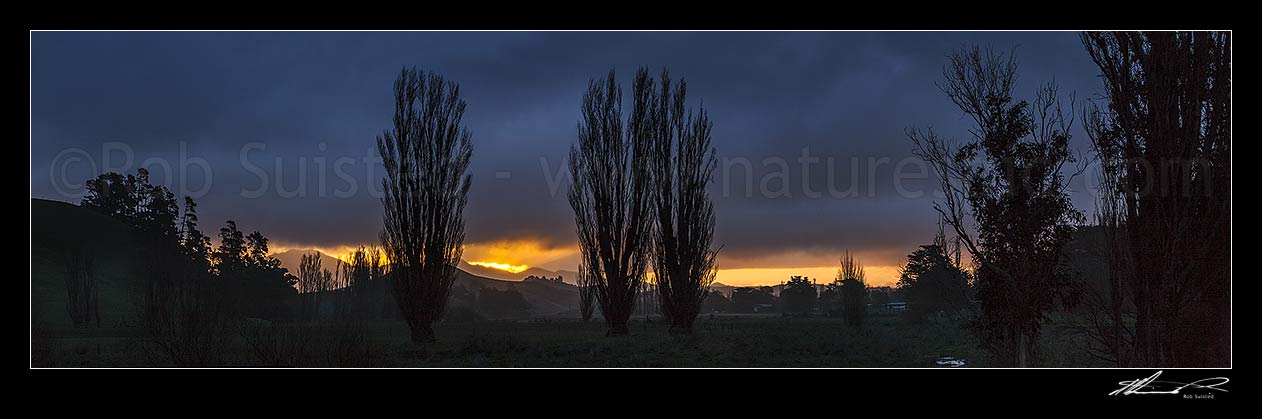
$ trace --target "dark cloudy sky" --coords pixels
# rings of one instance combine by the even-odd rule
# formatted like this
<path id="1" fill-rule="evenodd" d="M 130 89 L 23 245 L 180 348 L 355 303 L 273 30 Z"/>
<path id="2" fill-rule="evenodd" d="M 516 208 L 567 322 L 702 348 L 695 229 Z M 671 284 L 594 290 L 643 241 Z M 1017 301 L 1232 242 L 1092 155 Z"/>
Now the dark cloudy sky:
<path id="1" fill-rule="evenodd" d="M 717 205 L 721 268 L 812 268 L 820 276 L 845 248 L 854 250 L 873 267 L 891 267 L 936 231 L 930 183 L 919 179 L 914 161 L 898 166 L 909 180 L 897 184 L 894 168 L 911 156 L 905 128 L 933 126 L 942 134 L 967 137 L 968 121 L 936 87 L 947 53 L 966 44 L 1015 50 L 1019 61 L 1018 95 L 1029 99 L 1040 82 L 1055 79 L 1066 96 L 1075 91 L 1079 105 L 1100 90 L 1097 72 L 1073 32 L 111 32 L 34 32 L 31 37 L 31 196 L 78 203 L 83 180 L 107 169 L 132 171 L 143 164 L 178 194 L 191 194 L 198 200 L 204 231 L 213 232 L 227 219 L 270 236 L 278 248 L 338 249 L 374 241 L 381 224 L 375 137 L 391 123 L 391 84 L 403 65 L 435 71 L 458 83 L 468 105 L 465 121 L 473 136 L 472 188 L 466 213 L 468 258 L 573 270 L 574 220 L 563 193 L 568 177 L 561 168 L 575 133 L 580 99 L 588 80 L 615 68 L 627 87 L 636 67 L 669 68 L 673 76 L 687 79 L 691 105 L 703 104 L 712 116 L 720 166 L 712 192 Z M 1076 205 L 1090 214 L 1089 177 L 1074 183 Z M 1072 147 L 1085 154 L 1089 140 L 1075 127 Z M 828 193 L 832 190 L 857 192 L 845 197 Z"/>

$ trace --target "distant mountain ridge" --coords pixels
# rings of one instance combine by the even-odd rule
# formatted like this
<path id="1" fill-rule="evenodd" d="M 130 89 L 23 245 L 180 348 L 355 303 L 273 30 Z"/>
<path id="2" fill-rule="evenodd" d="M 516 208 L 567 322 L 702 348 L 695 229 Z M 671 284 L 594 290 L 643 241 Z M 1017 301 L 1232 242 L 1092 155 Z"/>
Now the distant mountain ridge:
<path id="1" fill-rule="evenodd" d="M 576 284 L 576 273 L 564 270 L 554 271 L 536 267 L 530 267 L 524 271 L 515 273 L 499 269 L 471 264 L 461 259 L 458 268 L 472 275 L 493 279 L 507 281 L 521 281 L 530 276 L 553 278 L 561 275 L 564 282 L 572 285 Z M 314 253 L 320 254 L 321 268 L 332 269 L 339 263 L 340 259 L 313 249 L 307 249 L 290 249 L 270 255 L 281 261 L 282 266 L 288 269 L 290 273 L 296 273 L 303 255 Z"/>
<path id="2" fill-rule="evenodd" d="M 281 261 L 282 267 L 287 268 L 290 274 L 297 275 L 302 256 L 314 253 L 318 253 L 322 269 L 328 269 L 331 271 L 337 267 L 340 260 L 334 257 L 312 249 L 291 249 L 283 252 L 275 253 L 271 255 Z"/>
<path id="3" fill-rule="evenodd" d="M 492 288 L 500 290 L 514 290 L 521 292 L 531 307 L 528 311 L 533 315 L 548 316 L 561 315 L 578 309 L 578 298 L 577 289 L 570 283 L 557 283 L 549 281 L 523 281 L 530 276 L 544 276 L 551 278 L 565 274 L 538 268 L 531 268 L 519 273 L 513 273 L 497 269 L 469 264 L 462 260 L 459 265 L 455 284 L 473 291 L 482 288 Z M 322 269 L 334 270 L 341 260 L 313 249 L 290 249 L 283 252 L 273 254 L 291 274 L 296 274 L 303 255 L 315 253 L 319 255 Z"/>
<path id="4" fill-rule="evenodd" d="M 523 271 L 515 273 L 488 267 L 469 264 L 467 261 L 461 260 L 459 268 L 471 274 L 496 279 L 510 281 L 520 281 L 527 277 L 531 276 L 553 278 L 561 276 L 564 282 L 572 285 L 576 284 L 576 273 L 571 271 L 561 270 L 555 271 L 537 267 L 530 267 Z"/>

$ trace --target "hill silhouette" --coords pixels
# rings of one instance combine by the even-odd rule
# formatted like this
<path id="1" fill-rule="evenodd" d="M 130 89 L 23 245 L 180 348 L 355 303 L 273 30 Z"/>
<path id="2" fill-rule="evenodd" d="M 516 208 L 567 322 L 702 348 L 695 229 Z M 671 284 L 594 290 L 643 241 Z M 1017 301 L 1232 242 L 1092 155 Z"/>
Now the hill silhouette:
<path id="1" fill-rule="evenodd" d="M 532 307 L 528 310 L 532 316 L 563 316 L 577 313 L 578 306 L 578 292 L 576 287 L 567 283 L 558 283 L 551 281 L 523 280 L 533 272 L 529 270 L 515 274 L 505 271 L 468 264 L 462 261 L 454 285 L 462 286 L 471 291 L 487 288 L 499 290 L 513 290 L 521 293 Z M 332 270 L 338 265 L 338 259 L 313 249 L 293 249 L 271 255 L 281 260 L 282 266 L 288 268 L 291 273 L 295 273 L 302 255 L 316 253 L 320 255 L 322 268 Z M 498 277 L 490 277 L 479 274 L 485 271 L 499 272 Z M 546 272 L 553 278 L 558 274 L 537 268 L 535 275 Z"/>
<path id="2" fill-rule="evenodd" d="M 290 249 L 283 252 L 274 253 L 270 255 L 280 260 L 281 266 L 287 268 L 290 274 L 297 275 L 300 264 L 301 258 L 304 255 L 315 253 L 319 254 L 319 258 L 321 263 L 321 268 L 331 270 L 336 269 L 340 260 L 337 258 L 323 253 L 313 249 Z"/>
<path id="3" fill-rule="evenodd" d="M 132 305 L 127 290 L 134 272 L 139 270 L 140 262 L 130 250 L 134 245 L 136 233 L 134 229 L 108 216 L 69 203 L 33 198 L 31 210 L 31 308 L 32 324 L 56 327 L 71 327 L 72 323 L 67 313 L 65 280 L 67 275 L 64 259 L 68 251 L 87 248 L 95 255 L 93 269 L 98 281 L 100 313 L 103 325 L 125 324 Z"/>
<path id="4" fill-rule="evenodd" d="M 462 260 L 458 268 L 473 275 L 494 279 L 509 281 L 520 281 L 530 276 L 554 278 L 558 276 L 562 276 L 564 282 L 572 285 L 576 284 L 576 280 L 577 276 L 576 272 L 565 270 L 550 270 L 538 267 L 530 267 L 523 271 L 515 273 L 488 267 L 469 264 L 467 261 Z"/>
<path id="5" fill-rule="evenodd" d="M 455 286 L 464 286 L 468 289 L 475 290 L 486 288 L 491 288 L 499 290 L 513 290 L 521 293 L 530 305 L 528 312 L 535 316 L 577 316 L 579 303 L 578 288 L 567 283 L 559 283 L 554 281 L 538 280 L 508 281 L 488 278 L 471 274 L 462 270 L 458 270 Z"/>
<path id="6" fill-rule="evenodd" d="M 523 271 L 516 273 L 498 269 L 470 264 L 466 260 L 462 260 L 457 268 L 473 276 L 498 280 L 519 282 L 530 276 L 554 278 L 561 275 L 564 282 L 574 285 L 577 274 L 573 271 L 563 270 L 554 271 L 538 267 L 530 267 Z M 283 266 L 289 269 L 290 273 L 296 273 L 303 254 L 319 253 L 322 268 L 332 269 L 340 262 L 337 257 L 323 253 L 315 249 L 302 249 L 294 248 L 270 255 L 280 260 Z"/>

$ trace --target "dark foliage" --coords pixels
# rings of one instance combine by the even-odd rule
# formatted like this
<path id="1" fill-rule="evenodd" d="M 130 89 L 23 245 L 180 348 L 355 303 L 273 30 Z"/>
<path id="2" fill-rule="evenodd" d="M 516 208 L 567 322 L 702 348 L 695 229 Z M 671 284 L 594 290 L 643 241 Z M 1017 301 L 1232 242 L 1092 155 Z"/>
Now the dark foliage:
<path id="1" fill-rule="evenodd" d="M 295 285 L 297 290 L 300 294 L 300 319 L 304 321 L 314 321 L 319 320 L 320 312 L 320 298 L 332 289 L 331 278 L 324 273 L 328 272 L 322 268 L 322 262 L 318 253 L 301 255 L 297 278 Z"/>
<path id="2" fill-rule="evenodd" d="M 463 213 L 472 179 L 467 173 L 472 151 L 469 131 L 461 124 L 466 104 L 460 97 L 458 86 L 436 74 L 404 69 L 394 83 L 395 110 L 392 128 L 376 138 L 386 173 L 383 183 L 384 229 L 380 237 L 391 271 L 395 299 L 416 343 L 434 342 L 433 322 L 440 320 L 446 306 L 461 254 L 464 237 Z"/>
<path id="3" fill-rule="evenodd" d="M 768 286 L 762 286 L 760 287 L 742 287 L 733 289 L 731 297 L 731 311 L 741 313 L 762 312 L 757 308 L 769 306 L 774 309 L 778 302 L 772 287 Z"/>
<path id="4" fill-rule="evenodd" d="M 840 298 L 843 314 L 848 324 L 852 326 L 860 326 L 866 316 L 867 302 L 867 287 L 864 269 L 857 259 L 847 251 L 840 261 L 841 264 L 835 281 L 831 286 Z"/>
<path id="5" fill-rule="evenodd" d="M 150 184 L 149 173 L 145 168 L 139 168 L 136 175 L 122 175 L 112 172 L 102 174 L 86 182 L 86 194 L 80 205 L 92 209 L 112 217 L 139 230 L 149 241 L 165 243 L 175 241 L 178 233 L 176 222 L 179 211 L 173 194 L 165 186 Z"/>
<path id="6" fill-rule="evenodd" d="M 256 365 L 263 367 L 301 367 L 310 366 L 315 363 L 318 338 L 318 330 L 314 327 L 309 327 L 297 324 L 286 327 L 279 327 L 263 321 L 249 321 L 241 323 L 240 332 L 242 339 L 255 357 Z"/>
<path id="7" fill-rule="evenodd" d="M 580 316 L 584 322 L 589 322 L 594 312 L 595 301 L 597 297 L 597 285 L 587 269 L 584 263 L 580 261 L 580 266 L 577 279 L 577 283 L 579 290 L 579 302 Z"/>
<path id="8" fill-rule="evenodd" d="M 651 159 L 652 135 L 650 109 L 653 90 L 646 70 L 638 71 L 633 88 L 633 108 L 624 128 L 622 117 L 621 90 L 611 69 L 605 81 L 591 80 L 582 102 L 577 144 L 571 147 L 569 165 L 573 182 L 567 196 L 575 214 L 582 263 L 587 275 L 596 286 L 598 304 L 609 328 L 607 336 L 629 334 L 626 323 L 634 311 L 637 295 L 649 264 L 652 241 L 652 225 L 651 176 L 647 159 Z"/>
<path id="9" fill-rule="evenodd" d="M 1102 188 L 1105 192 L 1101 223 L 1108 233 L 1111 277 L 1109 287 L 1090 298 L 1098 310 L 1091 332 L 1101 354 L 1122 366 L 1220 367 L 1230 365 L 1231 323 L 1230 305 L 1231 39 L 1229 32 L 1100 32 L 1083 34 L 1082 42 L 1104 78 L 1107 106 L 1086 108 L 1087 129 L 1104 170 Z M 1133 316 L 1133 328 L 1126 319 Z"/>
<path id="10" fill-rule="evenodd" d="M 281 267 L 279 260 L 268 255 L 268 239 L 257 231 L 245 236 L 237 227 L 236 223 L 230 220 L 220 230 L 220 246 L 210 255 L 215 275 L 231 298 L 230 314 L 240 318 L 289 319 L 294 315 L 292 305 L 297 302 L 297 293 L 293 286 L 298 279 L 289 273 L 286 268 Z"/>
<path id="11" fill-rule="evenodd" d="M 184 198 L 184 210 L 182 215 L 173 194 L 164 187 L 150 183 L 148 172 L 142 168 L 135 175 L 103 174 L 87 182 L 88 191 L 81 205 L 112 217 L 132 227 L 138 232 L 139 240 L 135 249 L 142 263 L 140 277 L 131 290 L 144 338 L 153 362 L 174 364 L 178 366 L 208 366 L 221 364 L 231 330 L 242 317 L 284 318 L 289 315 L 288 296 L 292 295 L 291 279 L 276 259 L 267 256 L 267 239 L 257 231 L 246 237 L 231 220 L 221 232 L 221 245 L 216 251 L 210 252 L 210 241 L 197 228 L 196 203 L 190 198 Z"/>
<path id="12" fill-rule="evenodd" d="M 100 327 L 99 296 L 99 291 L 96 277 L 93 270 L 94 262 L 94 252 L 85 246 L 67 251 L 65 257 L 66 276 L 65 281 L 67 293 L 67 311 L 75 327 L 85 326 L 94 324 Z"/>
<path id="13" fill-rule="evenodd" d="M 960 266 L 958 250 L 953 256 L 948 249 L 944 233 L 940 231 L 933 244 L 924 245 L 908 256 L 908 261 L 901 271 L 897 287 L 905 295 L 913 317 L 920 320 L 939 313 L 955 315 L 971 308 L 970 284 L 973 276 Z"/>
<path id="14" fill-rule="evenodd" d="M 843 311 L 844 307 L 842 300 L 841 289 L 838 283 L 830 283 L 819 291 L 818 302 L 818 306 L 822 314 L 827 317 L 840 317 L 844 315 Z"/>
<path id="15" fill-rule="evenodd" d="M 809 278 L 801 276 L 794 276 L 785 284 L 780 293 L 780 297 L 782 314 L 798 316 L 805 316 L 809 315 L 816 305 L 818 293 L 815 284 Z"/>
<path id="16" fill-rule="evenodd" d="M 231 333 L 239 320 L 231 288 L 208 272 L 179 258 L 175 248 L 167 247 L 164 254 L 154 255 L 145 266 L 143 289 L 133 295 L 138 296 L 139 317 L 152 363 L 168 362 L 183 367 L 202 367 L 225 365 L 224 355 L 229 344 Z"/>
<path id="17" fill-rule="evenodd" d="M 717 251 L 711 249 L 715 220 L 713 203 L 705 191 L 716 166 L 715 150 L 711 145 L 712 124 L 704 109 L 694 112 L 686 107 L 687 82 L 680 80 L 676 86 L 664 69 L 656 84 L 661 89 L 656 92 L 653 79 L 647 80 L 649 125 L 652 147 L 650 160 L 655 228 L 653 254 L 655 290 L 661 313 L 671 321 L 671 333 L 689 334 L 715 276 Z"/>
<path id="18" fill-rule="evenodd" d="M 1027 366 L 1036 359 L 1038 338 L 1051 310 L 1074 304 L 1075 298 L 1071 281 L 1060 253 L 1075 224 L 1083 218 L 1070 202 L 1063 167 L 1077 160 L 1068 151 L 1069 131 L 1073 118 L 1064 114 L 1055 84 L 1043 84 L 1034 103 L 1013 100 L 1012 93 L 1016 72 L 1015 58 L 974 47 L 952 53 L 944 70 L 945 84 L 939 87 L 974 123 L 972 140 L 960 146 L 937 137 L 932 131 L 908 130 L 916 154 L 933 165 L 946 198 L 935 206 L 971 255 L 977 269 L 975 286 L 980 312 L 972 327 L 1001 365 Z"/>
<path id="19" fill-rule="evenodd" d="M 731 300 L 720 292 L 712 289 L 704 301 L 701 311 L 703 313 L 719 313 L 731 311 Z"/>

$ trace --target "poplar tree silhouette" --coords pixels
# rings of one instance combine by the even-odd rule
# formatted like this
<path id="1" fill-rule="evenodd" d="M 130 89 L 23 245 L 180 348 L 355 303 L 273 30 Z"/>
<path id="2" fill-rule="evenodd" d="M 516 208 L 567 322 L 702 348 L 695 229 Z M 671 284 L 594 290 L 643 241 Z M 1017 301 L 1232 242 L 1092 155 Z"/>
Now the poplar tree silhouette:
<path id="1" fill-rule="evenodd" d="M 704 109 L 694 112 L 686 107 L 687 84 L 683 79 L 674 86 L 667 70 L 663 70 L 657 84 L 661 90 L 650 93 L 650 124 L 652 128 L 652 157 L 649 161 L 652 179 L 655 228 L 653 257 L 656 292 L 661 311 L 671 322 L 670 333 L 692 334 L 693 325 L 716 274 L 717 250 L 711 249 L 715 223 L 714 205 L 705 190 L 717 165 L 715 151 L 711 144 L 712 123 Z M 655 83 L 649 78 L 646 88 L 652 91 Z"/>
<path id="2" fill-rule="evenodd" d="M 650 106 L 653 93 L 646 70 L 638 71 L 633 88 L 633 109 L 624 129 L 622 118 L 622 93 L 612 69 L 604 81 L 592 79 L 582 101 L 581 119 L 578 125 L 578 142 L 571 147 L 569 165 L 573 181 L 567 197 L 574 211 L 583 267 L 595 286 L 599 306 L 608 326 L 607 336 L 628 335 L 627 321 L 633 312 L 639 288 L 645 277 L 652 245 L 651 180 L 648 161 L 651 157 L 652 137 Z"/>
<path id="3" fill-rule="evenodd" d="M 1107 106 L 1086 108 L 1087 131 L 1103 167 L 1104 217 L 1101 221 L 1109 235 L 1111 279 L 1109 295 L 1101 297 L 1109 311 L 1096 336 L 1121 366 L 1150 367 L 1230 366 L 1231 355 L 1231 269 L 1231 34 L 1220 32 L 1094 32 L 1082 34 L 1082 42 L 1103 76 Z M 1122 311 L 1128 301 L 1133 304 L 1133 313 Z"/>
<path id="4" fill-rule="evenodd" d="M 472 153 L 471 134 L 461 123 L 466 104 L 460 97 L 458 84 L 444 80 L 440 75 L 404 68 L 394 83 L 395 109 L 393 127 L 377 138 L 378 149 L 386 170 L 383 186 L 384 226 L 380 239 L 391 266 L 395 299 L 410 328 L 412 341 L 419 344 L 435 342 L 432 324 L 440 319 L 445 309 L 461 255 L 464 236 L 463 213 L 472 176 L 466 174 Z"/>

